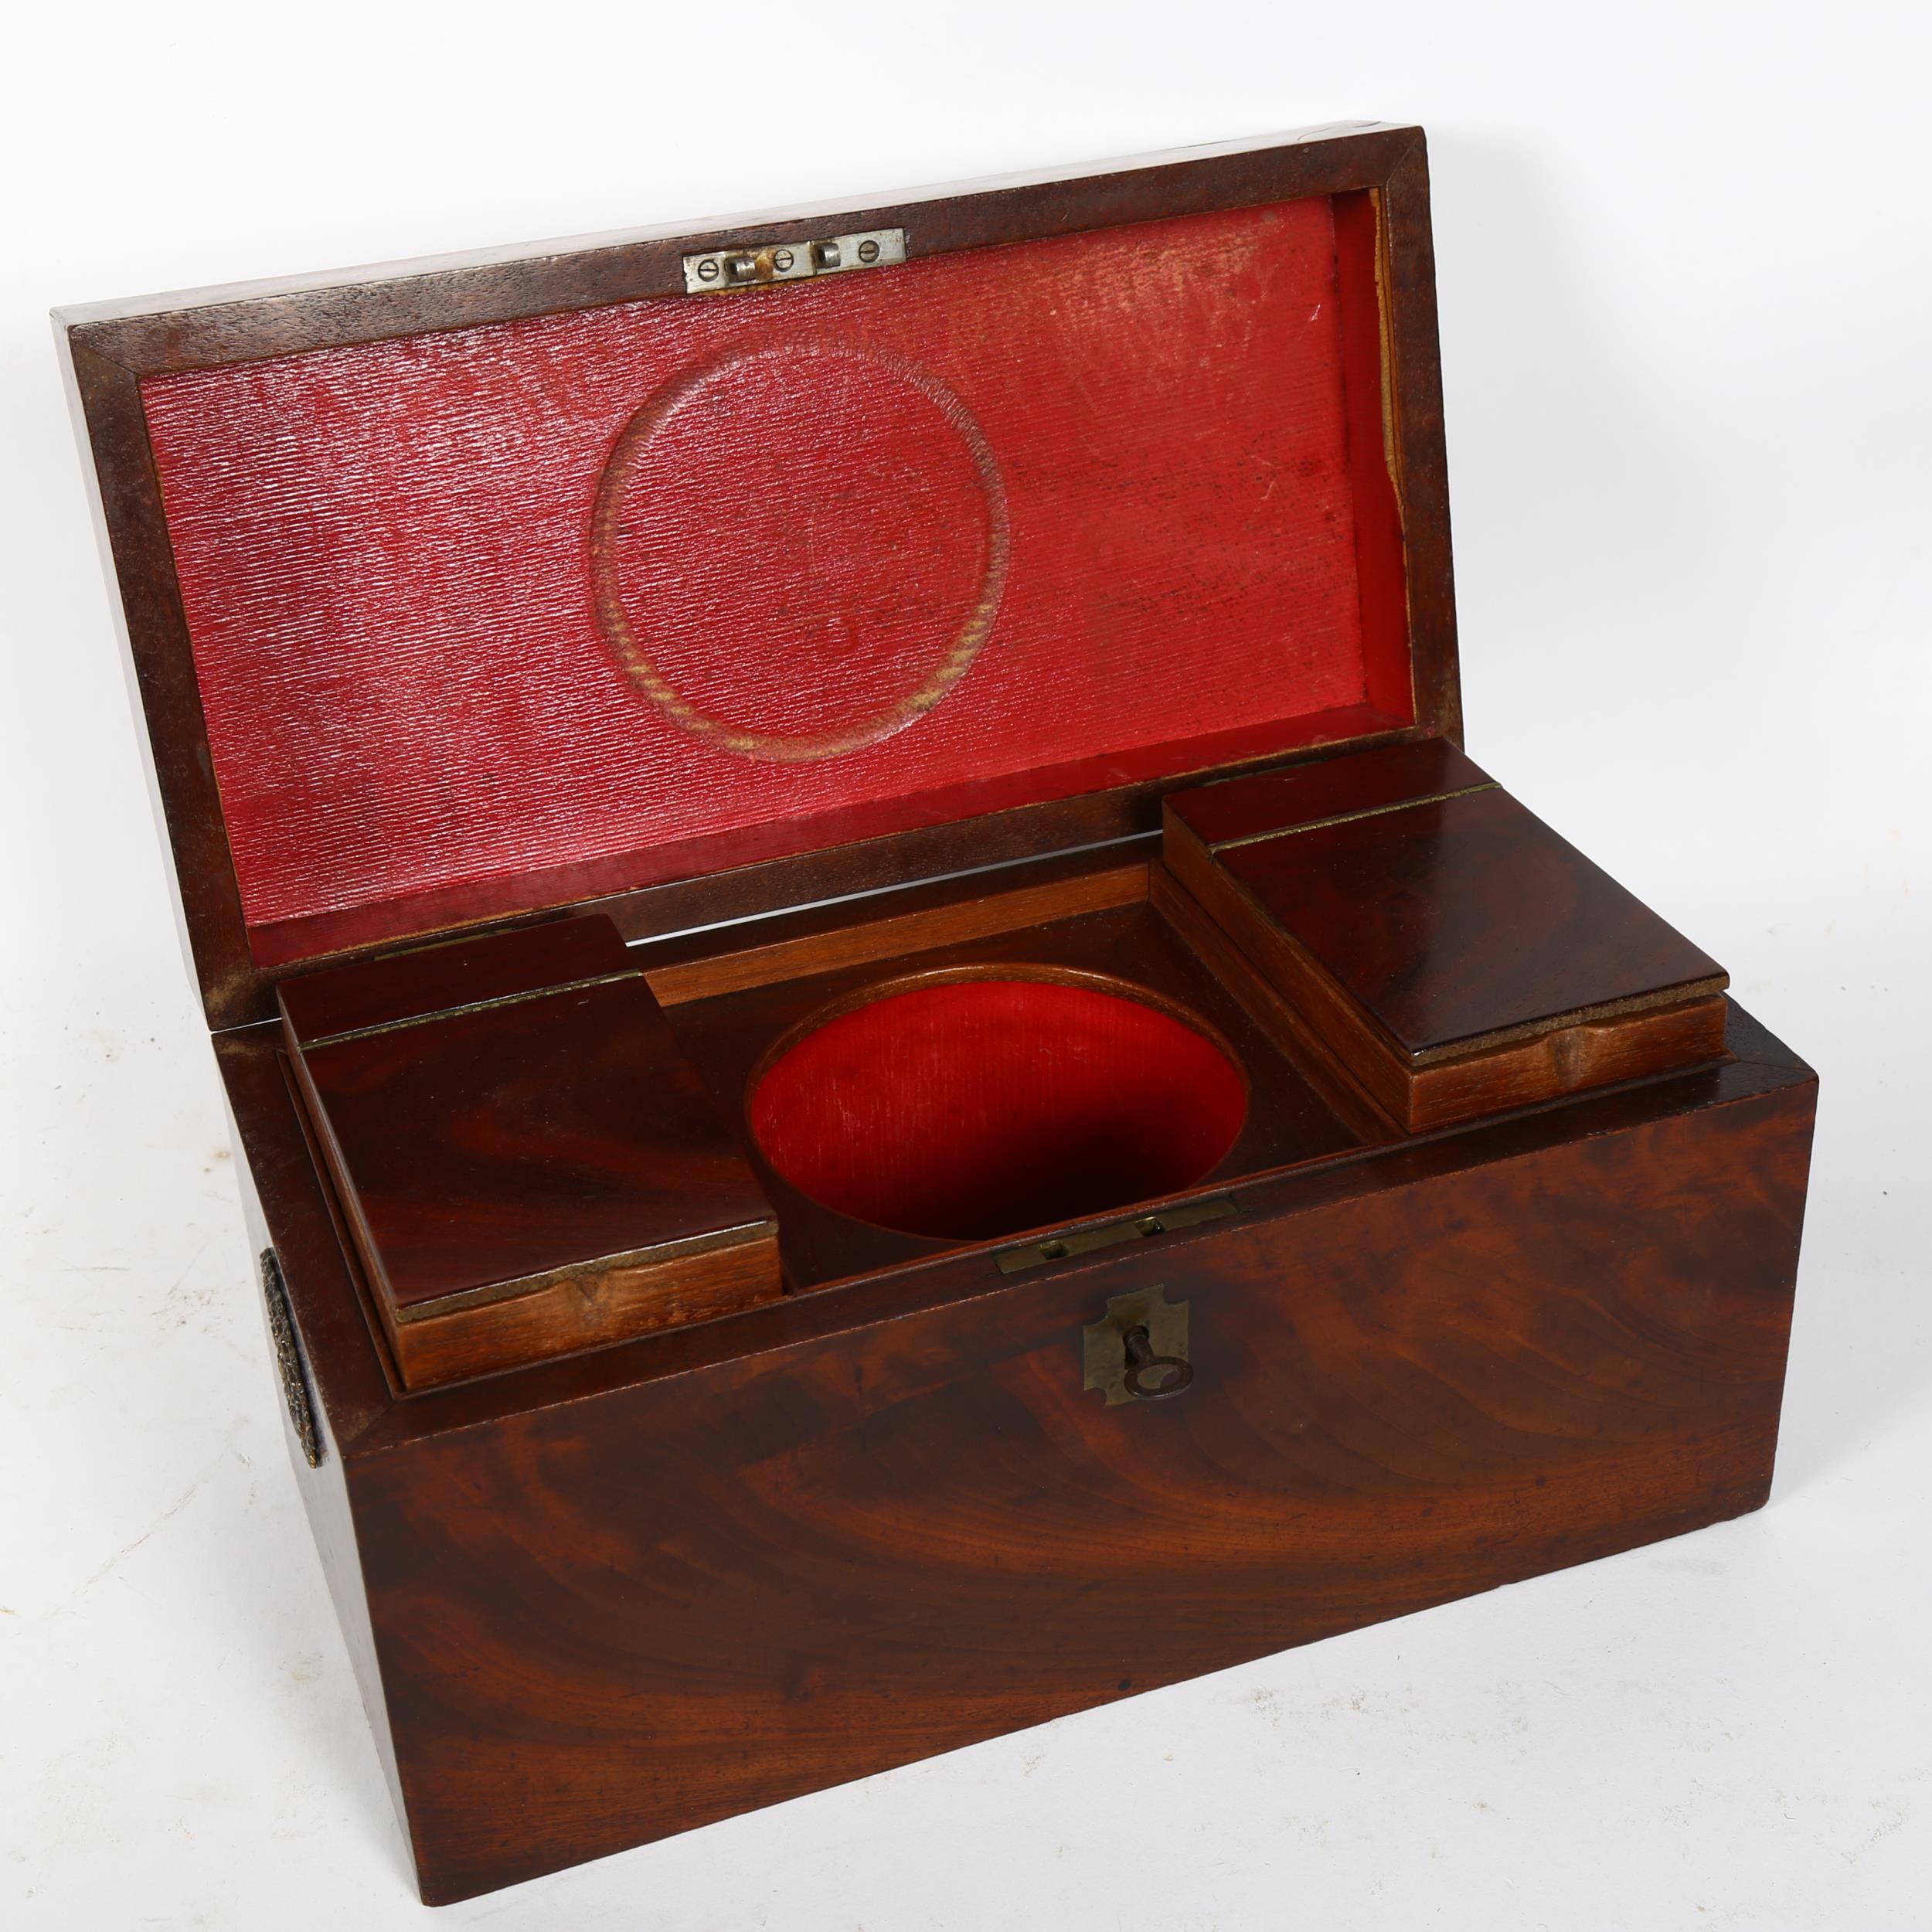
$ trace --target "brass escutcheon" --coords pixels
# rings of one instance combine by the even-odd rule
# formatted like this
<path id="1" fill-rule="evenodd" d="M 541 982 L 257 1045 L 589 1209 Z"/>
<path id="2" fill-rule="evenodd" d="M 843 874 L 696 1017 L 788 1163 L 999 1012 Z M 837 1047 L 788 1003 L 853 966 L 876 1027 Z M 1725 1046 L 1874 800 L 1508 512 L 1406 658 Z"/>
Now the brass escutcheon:
<path id="1" fill-rule="evenodd" d="M 1083 1329 L 1084 1389 L 1104 1392 L 1107 1406 L 1179 1395 L 1192 1382 L 1194 1372 L 1189 1358 L 1189 1302 L 1168 1302 L 1165 1285 L 1158 1284 L 1109 1298 L 1105 1315 Z"/>

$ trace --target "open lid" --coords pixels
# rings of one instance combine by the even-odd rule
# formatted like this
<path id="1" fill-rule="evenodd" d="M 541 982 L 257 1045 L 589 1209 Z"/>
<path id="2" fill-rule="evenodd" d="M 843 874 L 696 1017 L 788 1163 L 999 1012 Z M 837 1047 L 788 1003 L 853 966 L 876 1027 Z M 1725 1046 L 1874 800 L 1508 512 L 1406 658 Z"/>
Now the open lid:
<path id="1" fill-rule="evenodd" d="M 1459 725 L 1426 165 L 1419 129 L 1366 126 L 843 210 L 750 218 L 722 228 L 63 313 L 195 967 L 212 1025 L 264 1018 L 277 977 L 318 957 L 597 899 L 635 936 L 1151 828 L 1162 788 L 1322 745 Z"/>

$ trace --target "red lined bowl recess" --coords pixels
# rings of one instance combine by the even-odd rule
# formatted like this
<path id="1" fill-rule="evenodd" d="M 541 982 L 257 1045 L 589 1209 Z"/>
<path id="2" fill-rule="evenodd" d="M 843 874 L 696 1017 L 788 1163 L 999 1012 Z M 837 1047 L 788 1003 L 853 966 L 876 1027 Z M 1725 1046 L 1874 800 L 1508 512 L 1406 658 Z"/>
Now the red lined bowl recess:
<path id="1" fill-rule="evenodd" d="M 944 1240 L 987 1240 L 1168 1194 L 1196 1182 L 1227 1155 L 1246 1119 L 1246 1083 L 1226 1053 L 1200 1029 L 1139 998 L 1055 980 L 979 978 L 930 983 L 883 995 L 817 1026 L 779 1056 L 757 1083 L 749 1111 L 753 1132 L 767 1161 L 794 1187 L 835 1210 L 898 1231 Z"/>

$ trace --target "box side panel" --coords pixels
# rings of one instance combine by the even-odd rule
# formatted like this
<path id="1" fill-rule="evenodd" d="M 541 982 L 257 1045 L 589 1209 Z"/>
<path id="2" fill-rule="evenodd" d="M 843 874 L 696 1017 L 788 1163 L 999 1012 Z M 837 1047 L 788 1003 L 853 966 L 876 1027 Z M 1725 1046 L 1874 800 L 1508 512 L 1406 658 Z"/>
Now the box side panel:
<path id="1" fill-rule="evenodd" d="M 1752 1090 L 1687 1083 L 1684 1110 L 1446 1172 L 1387 1165 L 1389 1184 L 1267 1219 L 1222 1221 L 1159 1250 L 1012 1282 L 973 1299 L 414 1440 L 352 1462 L 352 1491 L 418 1866 L 429 1899 L 457 1898 L 1154 1686 L 1709 1523 L 1760 1505 L 1772 1475 L 1815 1090 L 1801 1076 Z M 1108 1402 L 1084 1383 L 1087 1331 L 1114 1298 L 1158 1287 L 1187 1308 L 1192 1385 L 1176 1400 Z"/>
<path id="2" fill-rule="evenodd" d="M 304 1443 L 294 1407 L 284 1400 L 283 1420 L 291 1463 L 383 1774 L 399 1821 L 405 1819 L 403 1801 L 355 1531 L 352 1519 L 342 1447 L 325 1403 L 316 1397 L 312 1352 L 304 1343 L 301 1311 L 287 1297 L 278 1264 L 277 1278 L 287 1309 L 301 1383 L 301 1395 L 312 1431 L 312 1451 Z M 230 1111 L 230 1131 L 250 1248 L 260 1270 L 262 1257 L 278 1250 L 250 1157 L 249 1145 Z M 264 1301 L 272 1368 L 277 1354 L 273 1318 Z"/>

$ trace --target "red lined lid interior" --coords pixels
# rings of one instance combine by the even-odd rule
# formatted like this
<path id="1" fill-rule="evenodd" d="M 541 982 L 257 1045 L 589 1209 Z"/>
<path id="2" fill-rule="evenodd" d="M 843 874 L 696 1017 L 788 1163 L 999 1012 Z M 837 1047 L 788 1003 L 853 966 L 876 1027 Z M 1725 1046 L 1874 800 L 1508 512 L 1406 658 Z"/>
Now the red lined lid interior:
<path id="1" fill-rule="evenodd" d="M 1405 638 L 1381 612 L 1400 560 L 1383 453 L 1368 201 L 1351 196 L 1081 233 L 746 294 L 672 298 L 148 379 L 143 389 L 240 890 L 257 958 L 277 964 L 325 950 L 1357 733 L 1410 715 Z"/>
<path id="2" fill-rule="evenodd" d="M 1060 981 L 977 979 L 932 984 L 876 999 L 812 1029 L 773 1063 L 755 1088 L 749 1115 L 764 1155 L 792 1185 L 834 1209 L 898 1231 L 947 1240 L 991 1239 L 1179 1192 L 1206 1176 L 1231 1149 L 1247 1117 L 1247 1087 L 1226 1053 L 1194 1026 L 1138 999 Z"/>

